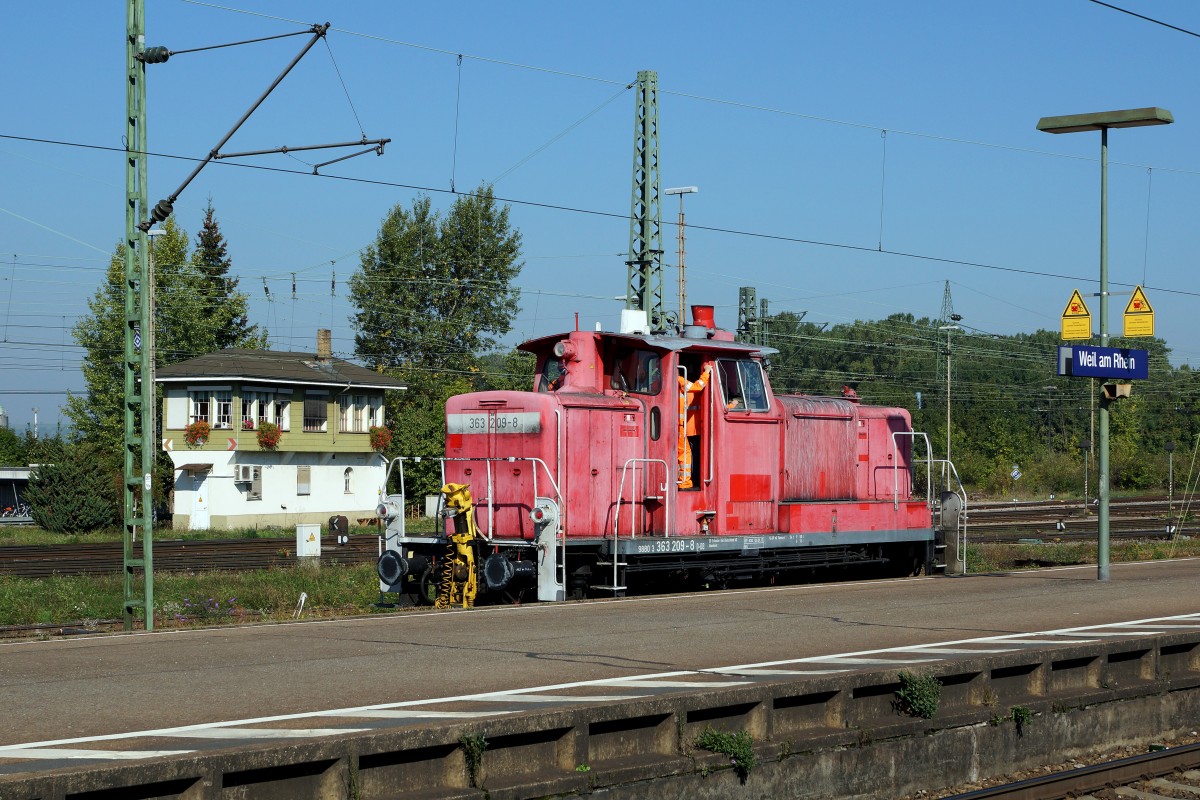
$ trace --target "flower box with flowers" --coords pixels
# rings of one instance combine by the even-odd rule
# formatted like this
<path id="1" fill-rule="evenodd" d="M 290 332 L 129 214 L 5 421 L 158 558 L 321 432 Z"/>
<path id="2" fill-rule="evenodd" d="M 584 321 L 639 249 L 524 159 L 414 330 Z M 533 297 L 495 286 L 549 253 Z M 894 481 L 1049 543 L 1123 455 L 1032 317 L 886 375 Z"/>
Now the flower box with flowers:
<path id="1" fill-rule="evenodd" d="M 378 452 L 383 452 L 390 446 L 392 439 L 392 433 L 387 427 L 379 426 L 372 426 L 368 429 L 372 449 Z"/>
<path id="2" fill-rule="evenodd" d="M 255 430 L 255 423 L 253 419 L 246 418 L 242 420 L 242 429 L 246 431 Z"/>
<path id="3" fill-rule="evenodd" d="M 281 438 L 281 431 L 277 424 L 268 422 L 264 422 L 259 425 L 256 434 L 256 438 L 260 449 L 273 451 L 277 449 L 279 443 Z"/>
<path id="4" fill-rule="evenodd" d="M 206 443 L 211 433 L 212 428 L 209 422 L 205 420 L 196 420 L 185 427 L 185 440 L 189 447 L 196 447 L 201 446 Z"/>

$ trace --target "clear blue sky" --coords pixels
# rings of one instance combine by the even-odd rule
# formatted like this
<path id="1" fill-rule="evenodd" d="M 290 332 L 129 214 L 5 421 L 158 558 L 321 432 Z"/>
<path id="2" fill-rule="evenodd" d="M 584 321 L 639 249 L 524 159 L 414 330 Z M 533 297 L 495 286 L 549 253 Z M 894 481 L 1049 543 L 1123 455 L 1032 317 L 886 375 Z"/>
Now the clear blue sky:
<path id="1" fill-rule="evenodd" d="M 625 88 L 642 68 L 658 71 L 661 186 L 699 186 L 686 200 L 689 301 L 716 304 L 719 324 L 735 327 L 739 286 L 754 286 L 773 311 L 807 311 L 809 321 L 837 323 L 903 312 L 936 318 L 947 279 L 964 325 L 989 334 L 1054 329 L 1073 288 L 1095 293 L 1098 273 L 1099 134 L 1049 136 L 1034 129 L 1041 116 L 1155 106 L 1173 111 L 1176 125 L 1110 134 L 1110 245 L 1113 292 L 1144 282 L 1175 363 L 1200 363 L 1200 286 L 1194 278 L 1199 226 L 1200 39 L 1084 0 L 834 0 L 738 4 L 722 2 L 444 4 L 149 0 L 147 42 L 179 50 L 289 32 L 329 20 L 328 48 L 319 43 L 225 148 L 227 152 L 381 137 L 392 138 L 383 157 L 363 156 L 322 171 L 348 180 L 313 177 L 307 163 L 334 157 L 310 153 L 243 160 L 284 172 L 211 164 L 176 203 L 177 220 L 194 237 L 210 197 L 256 322 L 267 327 L 276 349 L 314 349 L 316 328 L 332 327 L 335 352 L 354 351 L 345 283 L 389 208 L 427 190 L 437 207 L 449 206 L 451 179 L 461 191 L 491 179 L 524 237 L 523 301 L 511 341 L 580 326 L 615 326 L 626 281 L 634 97 Z M 18 430 L 30 423 L 36 406 L 43 431 L 57 424 L 65 391 L 84 388 L 70 328 L 86 310 L 123 230 L 124 171 L 120 153 L 3 138 L 0 149 L 0 401 Z M 124 4 L 67 0 L 6 6 L 4 136 L 120 148 L 124 111 Z M 149 150 L 178 156 L 203 157 L 303 45 L 303 36 L 183 56 L 149 69 Z M 1184 0 L 1115 0 L 1118 6 L 1200 33 L 1200 5 Z M 150 161 L 151 204 L 173 191 L 193 167 L 189 162 L 157 157 Z M 666 306 L 676 307 L 675 227 L 664 225 Z M 674 223 L 678 200 L 664 197 L 663 223 Z M 1126 300 L 1113 298 L 1114 331 Z"/>

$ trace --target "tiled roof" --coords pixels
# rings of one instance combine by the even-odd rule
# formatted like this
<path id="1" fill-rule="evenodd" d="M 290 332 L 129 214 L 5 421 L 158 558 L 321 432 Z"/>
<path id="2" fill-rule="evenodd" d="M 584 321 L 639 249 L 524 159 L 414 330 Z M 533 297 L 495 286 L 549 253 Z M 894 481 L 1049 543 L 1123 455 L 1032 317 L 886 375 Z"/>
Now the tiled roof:
<path id="1" fill-rule="evenodd" d="M 319 363 L 316 354 L 230 348 L 156 369 L 155 382 L 174 383 L 195 380 L 254 380 L 271 383 L 347 386 L 365 388 L 406 389 L 404 382 L 338 358 L 331 358 Z"/>

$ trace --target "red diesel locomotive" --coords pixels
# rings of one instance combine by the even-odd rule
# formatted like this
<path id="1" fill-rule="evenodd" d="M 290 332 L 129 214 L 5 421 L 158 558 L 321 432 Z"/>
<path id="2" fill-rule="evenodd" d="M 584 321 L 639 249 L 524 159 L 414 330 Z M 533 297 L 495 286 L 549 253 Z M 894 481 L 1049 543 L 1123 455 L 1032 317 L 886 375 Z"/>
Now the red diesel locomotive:
<path id="1" fill-rule="evenodd" d="M 647 333 L 638 312 L 626 312 L 620 333 L 581 331 L 531 340 L 519 347 L 537 357 L 532 391 L 489 391 L 453 396 L 446 406 L 446 451 L 442 460 L 444 533 L 407 534 L 403 495 L 388 496 L 378 509 L 389 525 L 378 567 L 382 590 L 441 606 L 473 604 L 477 596 L 512 601 L 531 595 L 541 600 L 698 586 L 723 586 L 739 580 L 789 580 L 822 566 L 872 567 L 871 574 L 907 575 L 932 570 L 943 532 L 934 528 L 931 496 L 913 495 L 914 447 L 927 448 L 925 436 L 913 432 L 906 409 L 861 405 L 855 396 L 832 398 L 772 393 L 763 360 L 775 350 L 741 342 L 715 326 L 711 307 L 694 306 L 692 323 L 678 336 Z"/>

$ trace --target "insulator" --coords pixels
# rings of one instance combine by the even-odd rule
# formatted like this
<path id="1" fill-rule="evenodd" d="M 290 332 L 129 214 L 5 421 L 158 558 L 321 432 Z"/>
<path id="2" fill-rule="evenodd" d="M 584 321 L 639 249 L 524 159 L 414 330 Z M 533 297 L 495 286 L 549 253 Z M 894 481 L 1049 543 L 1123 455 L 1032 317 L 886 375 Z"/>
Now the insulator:
<path id="1" fill-rule="evenodd" d="M 142 54 L 142 61 L 147 64 L 154 64 L 167 62 L 171 54 L 168 48 L 161 46 L 154 46 L 145 49 Z"/>
<path id="2" fill-rule="evenodd" d="M 152 223 L 162 222 L 168 218 L 173 212 L 173 203 L 165 199 L 158 202 L 152 210 L 150 217 Z"/>
<path id="3" fill-rule="evenodd" d="M 381 581 L 389 586 L 397 584 L 410 570 L 410 566 L 406 559 L 397 551 L 388 549 L 380 556 L 377 562 L 377 573 Z"/>

